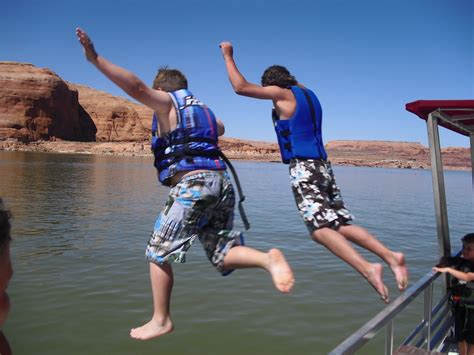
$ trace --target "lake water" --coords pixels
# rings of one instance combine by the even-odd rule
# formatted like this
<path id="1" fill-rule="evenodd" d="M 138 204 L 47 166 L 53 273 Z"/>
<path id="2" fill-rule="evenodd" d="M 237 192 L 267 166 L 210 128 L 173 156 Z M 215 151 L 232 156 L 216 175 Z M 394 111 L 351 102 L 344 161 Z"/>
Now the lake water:
<path id="1" fill-rule="evenodd" d="M 152 310 L 148 265 L 144 258 L 144 249 L 157 214 L 164 203 L 168 190 L 157 183 L 151 158 L 11 152 L 0 152 L 1 196 L 5 197 L 14 215 L 12 253 L 15 273 L 9 287 L 13 308 L 4 329 L 16 354 L 325 354 L 379 312 L 384 306 L 370 286 L 354 271 L 322 247 L 311 241 L 298 213 L 290 191 L 287 165 L 272 163 L 235 162 L 247 198 L 245 205 L 252 227 L 246 234 L 246 244 L 261 250 L 276 246 L 284 251 L 296 275 L 296 285 L 292 294 L 286 295 L 276 292 L 267 274 L 260 270 L 240 270 L 227 277 L 220 276 L 207 261 L 199 243 L 194 244 L 186 263 L 175 266 L 175 285 L 172 297 L 172 314 L 176 331 L 161 338 L 145 342 L 129 339 L 129 329 L 148 321 Z M 430 171 L 341 167 L 335 167 L 335 173 L 346 203 L 356 217 L 356 223 L 367 228 L 389 247 L 406 253 L 412 284 L 429 271 L 438 258 Z M 455 250 L 460 248 L 459 238 L 474 230 L 470 172 L 447 171 L 445 175 L 448 203 L 451 239 Z M 403 338 L 411 327 L 406 323 L 421 312 L 413 308 L 394 325 L 397 339 Z M 398 294 L 390 271 L 386 267 L 385 278 L 393 300 Z M 381 354 L 382 339 L 363 349 L 362 354 Z M 243 229 L 241 221 L 236 217 L 236 228 Z M 362 252 L 373 262 L 377 258 Z"/>

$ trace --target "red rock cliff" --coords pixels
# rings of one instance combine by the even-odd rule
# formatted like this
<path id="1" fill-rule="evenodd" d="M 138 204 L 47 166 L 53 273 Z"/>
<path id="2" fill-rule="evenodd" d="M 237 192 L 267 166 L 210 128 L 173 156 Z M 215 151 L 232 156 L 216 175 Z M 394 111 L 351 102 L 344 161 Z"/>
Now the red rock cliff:
<path id="1" fill-rule="evenodd" d="M 151 133 L 150 129 L 153 111 L 145 106 L 121 97 L 114 96 L 110 94 L 81 85 L 68 83 L 70 87 L 78 91 L 80 103 L 91 117 L 97 128 L 96 140 L 109 142 L 114 141 L 142 141 L 148 139 Z"/>
<path id="2" fill-rule="evenodd" d="M 36 67 L 32 64 L 9 62 L 0 62 L 0 138 L 16 138 L 22 141 L 34 141 L 40 139 L 50 139 L 54 137 L 66 140 L 81 141 L 91 141 L 95 139 L 96 130 L 95 126 L 87 112 L 79 104 L 77 91 L 70 88 L 62 79 L 49 69 Z"/>

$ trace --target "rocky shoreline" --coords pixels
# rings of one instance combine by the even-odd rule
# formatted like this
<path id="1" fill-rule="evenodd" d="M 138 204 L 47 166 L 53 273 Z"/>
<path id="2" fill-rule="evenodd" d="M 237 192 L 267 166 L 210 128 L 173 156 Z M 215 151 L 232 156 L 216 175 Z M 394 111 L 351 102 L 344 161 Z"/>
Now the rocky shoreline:
<path id="1" fill-rule="evenodd" d="M 428 148 L 418 143 L 373 141 L 331 141 L 326 146 L 329 157 L 334 166 L 349 166 L 410 169 L 429 169 L 430 165 Z M 26 143 L 11 138 L 0 141 L 0 151 L 21 151 L 78 154 L 92 154 L 122 156 L 152 156 L 149 141 L 133 142 L 79 142 L 58 140 L 54 141 L 37 141 Z M 220 147 L 229 159 L 245 160 L 263 162 L 281 162 L 277 144 L 264 142 L 242 140 L 231 138 L 221 138 Z M 470 170 L 470 152 L 468 148 L 446 148 L 442 150 L 444 167 L 448 170 Z"/>

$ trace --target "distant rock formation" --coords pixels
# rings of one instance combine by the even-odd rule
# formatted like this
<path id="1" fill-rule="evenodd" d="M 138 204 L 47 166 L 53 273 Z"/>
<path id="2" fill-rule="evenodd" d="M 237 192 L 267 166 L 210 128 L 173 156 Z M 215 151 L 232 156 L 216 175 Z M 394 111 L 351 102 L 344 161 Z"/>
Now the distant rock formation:
<path id="1" fill-rule="evenodd" d="M 261 161 L 269 161 L 280 162 L 280 155 L 278 145 L 275 143 L 264 142 L 238 139 L 225 137 L 221 137 L 219 140 L 219 145 L 223 152 L 229 157 L 233 159 L 241 159 Z"/>
<path id="2" fill-rule="evenodd" d="M 363 166 L 377 167 L 410 168 L 430 169 L 430 162 L 429 149 L 421 144 L 414 142 L 380 141 L 366 141 L 349 140 L 345 141 L 331 141 L 325 146 L 332 162 L 336 165 Z M 442 153 L 443 164 L 446 169 L 468 169 L 471 165 L 470 148 L 450 147 L 441 149 Z"/>
<path id="3" fill-rule="evenodd" d="M 95 141 L 96 128 L 88 113 L 79 105 L 77 90 L 71 90 L 65 82 L 51 70 L 44 68 L 38 68 L 31 64 L 11 62 L 0 62 L 0 138 L 14 138 L 27 142 L 42 139 L 52 139 L 59 138 L 64 140 L 81 141 Z"/>
<path id="4" fill-rule="evenodd" d="M 380 141 L 341 140 L 328 142 L 325 147 L 328 153 L 329 158 L 334 165 L 377 167 L 416 169 L 430 169 L 430 162 L 429 149 L 421 144 L 414 142 Z M 270 143 L 242 140 L 231 138 L 222 138 L 219 143 L 223 151 L 230 157 L 234 159 L 243 159 L 263 161 L 280 161 L 280 155 L 277 143 Z M 446 169 L 461 170 L 468 170 L 471 166 L 470 148 L 449 147 L 442 149 L 443 164 Z"/>
<path id="5" fill-rule="evenodd" d="M 140 104 L 81 85 L 65 82 L 49 69 L 38 68 L 31 64 L 10 62 L 0 62 L 0 150 L 24 150 L 98 154 L 131 155 L 151 155 L 149 143 L 152 110 Z M 330 158 L 334 165 L 427 169 L 430 165 L 429 150 L 419 143 L 407 142 L 373 141 L 330 141 L 326 146 Z M 260 142 L 223 137 L 218 140 L 221 148 L 229 158 L 262 161 L 281 161 L 277 143 Z M 442 149 L 443 163 L 446 169 L 469 169 L 471 165 L 470 149 L 466 148 L 450 148 Z M 93 142 L 97 143 L 78 143 L 69 141 Z"/>
<path id="6" fill-rule="evenodd" d="M 429 164 L 429 150 L 419 143 L 411 142 L 373 141 L 361 141 L 352 140 L 348 141 L 336 141 L 330 142 L 327 146 L 328 152 L 330 152 L 332 162 L 339 165 L 384 166 L 390 166 L 404 168 L 426 168 Z"/>
<path id="7" fill-rule="evenodd" d="M 97 128 L 96 140 L 101 142 L 126 141 L 144 141 L 151 135 L 150 130 L 153 111 L 145 106 L 140 104 L 134 103 L 132 101 L 81 85 L 70 83 L 68 81 L 68 86 L 78 91 L 80 103 L 91 117 Z"/>
<path id="8" fill-rule="evenodd" d="M 39 140 L 53 140 L 57 139 L 75 141 L 142 141 L 149 137 L 151 124 L 152 110 L 140 104 L 134 103 L 124 98 L 118 97 L 81 85 L 65 82 L 54 72 L 46 68 L 39 68 L 29 63 L 5 62 L 0 62 L 0 139 L 15 138 L 24 142 L 31 142 Z"/>

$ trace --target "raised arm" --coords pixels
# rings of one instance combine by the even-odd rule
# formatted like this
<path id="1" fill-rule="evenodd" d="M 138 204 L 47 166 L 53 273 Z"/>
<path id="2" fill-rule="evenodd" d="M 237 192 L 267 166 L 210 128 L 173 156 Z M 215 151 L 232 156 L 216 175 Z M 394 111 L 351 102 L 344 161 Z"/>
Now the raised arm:
<path id="1" fill-rule="evenodd" d="M 237 67 L 233 57 L 233 45 L 229 42 L 222 42 L 220 46 L 224 59 L 229 78 L 235 92 L 240 95 L 261 99 L 266 99 L 275 101 L 287 99 L 285 90 L 276 86 L 270 86 L 264 87 L 248 82 L 240 72 Z"/>
<path id="2" fill-rule="evenodd" d="M 167 93 L 153 89 L 149 87 L 133 73 L 119 66 L 114 64 L 97 53 L 92 42 L 86 32 L 79 28 L 76 29 L 76 34 L 84 50 L 87 60 L 95 66 L 108 78 L 123 90 L 130 96 L 147 106 L 158 112 L 168 112 L 172 104 L 169 96 Z"/>

